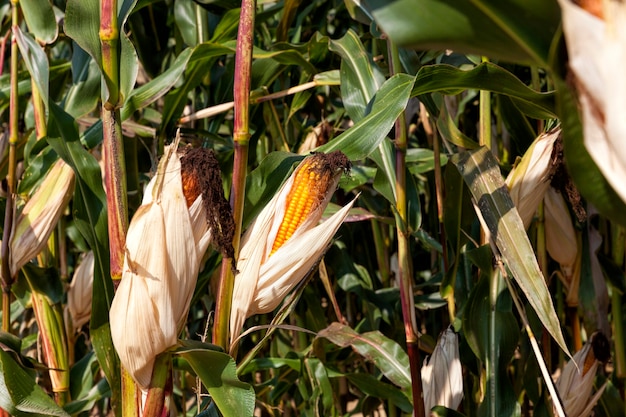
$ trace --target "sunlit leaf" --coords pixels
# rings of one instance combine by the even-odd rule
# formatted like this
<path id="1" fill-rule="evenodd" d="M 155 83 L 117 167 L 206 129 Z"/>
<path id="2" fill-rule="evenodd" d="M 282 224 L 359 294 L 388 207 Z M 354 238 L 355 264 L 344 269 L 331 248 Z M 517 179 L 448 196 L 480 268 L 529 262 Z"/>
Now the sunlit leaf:
<path id="1" fill-rule="evenodd" d="M 57 38 L 58 32 L 58 28 L 54 11 L 50 0 L 20 0 L 19 5 L 22 11 L 29 30 L 39 41 L 47 44 L 51 43 Z"/>
<path id="2" fill-rule="evenodd" d="M 546 67 L 553 38 L 560 24 L 560 10 L 556 2 L 514 0 L 506 2 L 500 2 L 496 0 L 463 0 L 452 2 L 443 2 L 435 0 L 367 0 L 368 9 L 381 29 L 398 45 L 423 50 L 427 49 L 442 50 L 448 49 L 488 56 L 506 61 L 537 65 Z"/>
<path id="3" fill-rule="evenodd" d="M 23 33 L 17 26 L 14 33 L 22 56 L 30 74 L 37 87 L 44 103 L 47 107 L 48 101 L 49 67 L 48 60 L 46 54 L 40 45 L 27 33 Z"/>
<path id="4" fill-rule="evenodd" d="M 386 137 L 398 117 L 405 108 L 414 82 L 414 78 L 405 74 L 397 74 L 386 81 L 376 94 L 371 112 L 352 127 L 328 143 L 316 149 L 316 151 L 327 153 L 336 150 L 341 150 L 351 160 L 361 160 L 371 154 Z"/>
<path id="5" fill-rule="evenodd" d="M 462 70 L 447 64 L 429 65 L 421 68 L 416 77 L 413 89 L 412 96 L 416 96 L 433 92 L 440 92 L 446 94 L 458 94 L 467 89 L 481 89 L 509 96 L 522 112 L 534 118 L 543 119 L 556 117 L 555 92 L 541 93 L 537 92 L 525 85 L 515 76 L 498 65 L 487 62 L 481 64 L 470 70 Z"/>
<path id="6" fill-rule="evenodd" d="M 350 30 L 340 39 L 330 41 L 329 49 L 342 57 L 341 66 L 341 90 L 343 103 L 346 108 L 349 115 L 356 122 L 363 118 L 367 112 L 366 108 L 368 104 L 385 81 L 385 77 L 373 61 L 368 55 L 359 38 L 354 31 Z"/>
<path id="7" fill-rule="evenodd" d="M 130 95 L 126 100 L 121 115 L 123 120 L 127 119 L 133 112 L 146 106 L 157 100 L 167 93 L 181 77 L 185 69 L 189 59 L 192 53 L 192 49 L 185 49 L 168 68 L 157 77 L 145 84 L 133 90 Z"/>
<path id="8" fill-rule="evenodd" d="M 464 178 L 483 217 L 502 256 L 504 262 L 546 328 L 564 352 L 570 354 L 562 334 L 559 321 L 553 306 L 551 296 L 539 267 L 532 247 L 518 213 L 509 195 L 498 165 L 491 151 L 484 146 L 475 150 L 452 155 L 451 160 Z"/>

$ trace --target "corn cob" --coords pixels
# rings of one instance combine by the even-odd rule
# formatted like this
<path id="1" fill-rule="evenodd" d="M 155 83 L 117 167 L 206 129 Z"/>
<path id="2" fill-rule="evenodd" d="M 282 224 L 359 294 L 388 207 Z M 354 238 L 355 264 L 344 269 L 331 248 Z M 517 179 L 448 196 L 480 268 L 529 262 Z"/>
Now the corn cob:
<path id="1" fill-rule="evenodd" d="M 338 152 L 328 154 L 316 153 L 304 160 L 295 173 L 294 181 L 285 203 L 285 213 L 270 252 L 270 256 L 278 250 L 285 242 L 289 240 L 300 225 L 317 209 L 322 205 L 329 195 L 329 191 L 336 185 L 336 176 L 338 168 L 345 170 L 349 168 L 349 160 L 341 153 L 342 158 L 338 158 Z"/>

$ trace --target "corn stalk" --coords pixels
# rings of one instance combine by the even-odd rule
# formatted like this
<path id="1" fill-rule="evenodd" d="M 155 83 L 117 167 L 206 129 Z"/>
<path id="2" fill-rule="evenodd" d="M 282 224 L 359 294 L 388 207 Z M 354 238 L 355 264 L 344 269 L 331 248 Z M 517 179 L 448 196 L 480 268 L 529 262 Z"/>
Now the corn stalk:
<path id="1" fill-rule="evenodd" d="M 117 0 L 101 0 L 100 7 L 100 29 L 99 33 L 102 50 L 102 61 L 103 73 L 108 88 L 102 89 L 109 95 L 102 98 L 104 181 L 107 203 L 108 225 L 111 276 L 114 282 L 121 280 L 124 255 L 124 249 L 126 233 L 128 226 L 127 193 L 125 163 L 121 124 L 119 86 L 119 54 L 120 44 L 117 13 Z M 124 416 L 138 415 L 136 405 L 137 388 L 128 373 L 122 367 L 122 404 Z"/>
<path id="2" fill-rule="evenodd" d="M 406 195 L 406 165 L 407 137 L 406 118 L 403 111 L 396 121 L 395 126 L 396 137 L 395 142 L 396 166 L 396 225 L 398 245 L 398 278 L 406 341 L 411 370 L 414 416 L 421 417 L 425 416 L 424 403 L 422 397 L 422 385 L 420 369 L 421 362 L 418 344 L 419 342 L 416 330 L 414 300 L 412 278 L 413 276 L 410 257 L 407 204 Z M 390 40 L 388 44 L 391 54 L 392 73 L 397 73 L 401 66 L 397 47 Z"/>
<path id="3" fill-rule="evenodd" d="M 245 195 L 245 187 L 247 171 L 248 148 L 250 135 L 249 130 L 249 105 L 251 65 L 256 4 L 256 0 L 242 0 L 241 11 L 235 58 L 234 98 L 234 146 L 235 146 L 231 201 L 235 223 L 235 233 L 233 241 L 234 255 L 236 259 L 239 250 Z M 215 324 L 213 330 L 213 343 L 227 349 L 229 342 L 229 321 L 231 310 L 234 281 L 234 277 L 231 259 L 224 259 L 221 269 L 219 287 L 217 295 L 215 315 Z"/>
<path id="4" fill-rule="evenodd" d="M 8 187 L 8 195 L 6 203 L 6 207 L 2 243 L 0 251 L 2 274 L 2 309 L 3 315 L 2 330 L 6 332 L 10 331 L 10 312 L 11 296 L 10 292 L 14 280 L 10 273 L 9 260 L 9 244 L 13 222 L 13 218 L 16 178 L 16 148 L 19 137 L 18 131 L 18 48 L 16 36 L 16 32 L 19 21 L 18 0 L 11 0 L 12 14 L 12 22 L 13 34 L 11 40 L 10 85 L 10 96 L 9 111 L 10 115 L 9 128 L 10 132 L 9 137 L 9 166 L 7 179 Z"/>

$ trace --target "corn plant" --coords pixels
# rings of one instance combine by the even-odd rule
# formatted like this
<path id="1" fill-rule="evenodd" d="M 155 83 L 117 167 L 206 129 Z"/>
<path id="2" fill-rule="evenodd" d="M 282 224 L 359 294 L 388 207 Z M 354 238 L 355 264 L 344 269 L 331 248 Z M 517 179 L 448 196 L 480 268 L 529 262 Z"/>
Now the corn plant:
<path id="1" fill-rule="evenodd" d="M 626 8 L 620 2 L 522 1 L 345 0 L 261 1 L 12 0 L 0 5 L 0 174 L 2 325 L 0 336 L 0 415 L 66 416 L 292 416 L 624 416 L 626 365 L 624 323 L 626 194 L 623 138 L 626 87 L 619 71 L 626 62 Z"/>

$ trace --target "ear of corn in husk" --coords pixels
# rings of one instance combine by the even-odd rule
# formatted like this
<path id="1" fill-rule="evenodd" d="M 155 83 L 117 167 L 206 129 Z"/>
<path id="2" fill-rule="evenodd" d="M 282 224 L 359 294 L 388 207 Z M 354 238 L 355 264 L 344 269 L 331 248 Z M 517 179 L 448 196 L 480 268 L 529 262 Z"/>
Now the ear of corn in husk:
<path id="1" fill-rule="evenodd" d="M 95 260 L 93 251 L 89 251 L 83 256 L 81 261 L 74 271 L 73 277 L 67 292 L 67 308 L 71 322 L 71 331 L 76 332 L 85 324 L 90 321 L 92 302 L 93 281 L 94 273 L 94 264 Z"/>
<path id="2" fill-rule="evenodd" d="M 561 374 L 556 383 L 556 387 L 562 402 L 565 411 L 569 417 L 588 417 L 605 389 L 606 383 L 602 386 L 593 394 L 592 394 L 596 372 L 601 363 L 600 358 L 603 362 L 606 358 L 601 357 L 608 354 L 604 350 L 608 350 L 608 342 L 602 334 L 595 332 L 590 339 L 573 357 L 565 366 Z"/>
<path id="3" fill-rule="evenodd" d="M 184 191 L 181 163 L 175 144 L 168 147 L 159 164 L 157 175 L 150 181 L 141 206 L 133 217 L 128 230 L 122 279 L 111 306 L 110 315 L 113 342 L 122 363 L 140 387 L 145 390 L 149 385 L 156 356 L 176 344 L 178 335 L 186 318 L 203 255 L 216 233 L 209 227 L 210 215 L 205 209 L 204 193 L 189 199 L 190 207 Z M 193 176 L 184 180 L 186 190 L 198 188 L 187 182 L 195 180 Z M 220 178 L 218 186 L 220 190 L 222 186 Z M 213 178 L 220 175 L 207 176 Z"/>
<path id="4" fill-rule="evenodd" d="M 525 228 L 528 228 L 538 207 L 550 185 L 550 176 L 552 169 L 552 155 L 554 144 L 560 133 L 560 129 L 554 129 L 549 132 L 541 134 L 528 149 L 517 166 L 508 175 L 505 182 L 509 190 L 512 200 L 517 208 Z"/>
<path id="5" fill-rule="evenodd" d="M 11 236 L 10 247 L 10 271 L 13 276 L 28 262 L 34 258 L 44 249 L 51 234 L 73 195 L 74 181 L 74 173 L 71 167 L 59 159 L 52 167 L 40 185 L 24 206 L 21 212 L 16 218 Z"/>
<path id="6" fill-rule="evenodd" d="M 241 331 L 246 318 L 252 315 L 270 312 L 278 306 L 283 299 L 310 271 L 322 256 L 334 235 L 346 217 L 354 201 L 345 206 L 324 222 L 318 225 L 324 210 L 332 196 L 343 171 L 349 169 L 350 164 L 347 158 L 339 151 L 328 154 L 317 153 L 304 159 L 298 167 L 249 227 L 242 240 L 242 245 L 237 264 L 238 273 L 235 278 L 230 324 L 231 340 L 235 340 Z"/>
<path id="7" fill-rule="evenodd" d="M 568 207 L 562 195 L 551 186 L 546 193 L 544 199 L 545 232 L 546 238 L 546 248 L 552 259 L 559 263 L 562 274 L 562 279 L 567 290 L 566 303 L 571 306 L 578 306 L 578 292 L 580 277 L 580 265 L 582 253 L 579 249 L 579 238 L 574 226 Z"/>
<path id="8" fill-rule="evenodd" d="M 442 334 L 431 356 L 425 359 L 421 372 L 425 411 L 429 412 L 434 406 L 443 406 L 455 410 L 459 407 L 463 397 L 463 382 L 461 362 L 459 358 L 458 337 L 451 328 L 447 328 Z"/>
<path id="9" fill-rule="evenodd" d="M 626 136 L 626 125 L 623 120 L 626 109 L 626 79 L 621 72 L 626 62 L 626 4 L 618 1 L 602 1 L 599 6 L 587 7 L 586 3 L 580 5 L 568 0 L 558 0 L 561 7 L 563 28 L 568 53 L 570 74 L 578 96 L 582 117 L 585 148 L 607 180 L 622 199 L 626 202 L 626 184 L 623 180 L 626 176 L 626 149 L 623 145 L 623 141 Z"/>

